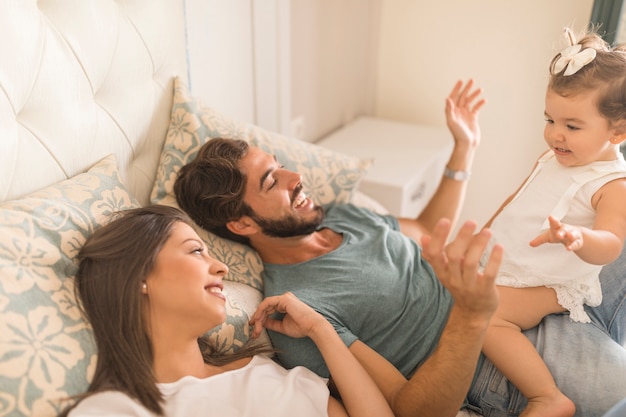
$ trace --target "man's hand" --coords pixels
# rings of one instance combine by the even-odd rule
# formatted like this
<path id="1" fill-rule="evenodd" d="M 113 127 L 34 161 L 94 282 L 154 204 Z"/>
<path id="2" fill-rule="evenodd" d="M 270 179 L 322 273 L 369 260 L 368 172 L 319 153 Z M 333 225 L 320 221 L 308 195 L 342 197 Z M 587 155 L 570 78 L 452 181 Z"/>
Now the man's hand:
<path id="1" fill-rule="evenodd" d="M 446 107 L 445 111 L 447 123 L 449 129 L 453 135 L 455 141 L 455 145 L 468 145 L 473 148 L 477 147 L 480 142 L 480 129 L 478 121 L 478 115 L 479 111 L 485 103 L 485 99 L 481 97 L 483 91 L 479 88 L 473 89 L 475 81 L 471 79 L 464 85 L 461 80 L 456 83 L 446 100 Z"/>
<path id="2" fill-rule="evenodd" d="M 396 391 L 393 397 L 393 408 L 396 416 L 455 416 L 462 405 L 471 384 L 477 361 L 482 349 L 484 338 L 490 321 L 498 306 L 498 292 L 494 282 L 502 259 L 503 249 L 498 244 L 494 247 L 484 270 L 480 270 L 480 261 L 492 234 L 487 228 L 474 235 L 476 228 L 475 222 L 466 222 L 460 229 L 455 239 L 446 245 L 451 229 L 450 220 L 444 218 L 437 222 L 431 234 L 422 236 L 423 257 L 430 263 L 442 284 L 448 289 L 454 300 L 447 322 L 434 352 L 416 371 L 409 380 Z"/>
<path id="3" fill-rule="evenodd" d="M 481 271 L 480 261 L 491 237 L 490 229 L 484 229 L 475 235 L 476 223 L 471 221 L 466 222 L 460 229 L 455 239 L 450 243 L 446 245 L 451 229 L 451 225 L 449 219 L 441 219 L 434 228 L 432 235 L 426 235 L 422 237 L 423 256 L 430 263 L 442 284 L 452 295 L 456 306 L 474 317 L 484 320 L 490 318 L 496 310 L 498 303 L 498 293 L 495 285 L 495 281 L 503 255 L 503 248 L 499 245 L 495 245 L 485 266 Z"/>

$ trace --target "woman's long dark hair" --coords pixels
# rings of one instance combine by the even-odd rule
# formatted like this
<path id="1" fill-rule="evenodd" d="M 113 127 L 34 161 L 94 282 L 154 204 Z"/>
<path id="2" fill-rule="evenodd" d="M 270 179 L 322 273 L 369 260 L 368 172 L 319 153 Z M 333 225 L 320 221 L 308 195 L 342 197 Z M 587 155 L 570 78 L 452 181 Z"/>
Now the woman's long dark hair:
<path id="1" fill-rule="evenodd" d="M 141 285 L 153 268 L 158 254 L 170 236 L 173 225 L 178 222 L 183 222 L 191 226 L 192 222 L 187 215 L 177 208 L 156 205 L 123 212 L 115 219 L 95 232 L 83 246 L 78 256 L 80 263 L 75 283 L 75 291 L 82 309 L 93 329 L 97 347 L 98 356 L 95 374 L 87 392 L 78 397 L 78 401 L 94 393 L 110 390 L 120 391 L 137 400 L 152 412 L 163 415 L 162 396 L 157 386 L 153 370 L 153 353 L 146 322 L 142 313 L 146 296 L 141 293 Z M 271 347 L 248 344 L 233 354 L 225 355 L 219 354 L 206 339 L 202 338 L 198 340 L 206 363 L 221 365 L 259 353 L 271 352 Z M 65 417 L 71 408 L 60 414 Z"/>

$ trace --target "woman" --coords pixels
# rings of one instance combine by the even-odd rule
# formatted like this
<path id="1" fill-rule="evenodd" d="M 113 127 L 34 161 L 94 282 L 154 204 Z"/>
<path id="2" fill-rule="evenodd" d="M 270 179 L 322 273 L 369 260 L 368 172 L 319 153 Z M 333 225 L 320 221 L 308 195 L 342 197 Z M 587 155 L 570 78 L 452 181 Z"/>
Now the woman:
<path id="1" fill-rule="evenodd" d="M 128 211 L 91 235 L 79 254 L 80 265 L 76 280 L 76 292 L 94 332 L 98 351 L 98 360 L 94 377 L 88 391 L 68 413 L 72 417 L 96 415 L 173 416 L 295 416 L 393 416 L 381 393 L 326 320 L 290 293 L 265 299 L 251 319 L 256 337 L 264 326 L 293 337 L 310 337 L 318 347 L 330 369 L 334 383 L 342 397 L 342 403 L 330 396 L 325 381 L 305 368 L 284 369 L 263 354 L 272 350 L 267 347 L 246 345 L 233 355 L 224 356 L 214 351 L 202 337 L 207 331 L 222 323 L 226 317 L 222 280 L 229 270 L 225 265 L 209 256 L 205 246 L 192 227 L 189 218 L 180 210 L 164 206 L 152 206 Z M 281 321 L 269 318 L 274 312 L 285 313 Z"/>

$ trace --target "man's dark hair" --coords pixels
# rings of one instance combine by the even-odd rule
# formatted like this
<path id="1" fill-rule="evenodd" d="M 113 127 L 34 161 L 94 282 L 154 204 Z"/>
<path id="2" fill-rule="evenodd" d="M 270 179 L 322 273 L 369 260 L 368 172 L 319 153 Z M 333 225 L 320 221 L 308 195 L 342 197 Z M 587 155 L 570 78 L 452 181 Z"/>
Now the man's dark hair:
<path id="1" fill-rule="evenodd" d="M 249 147 L 248 143 L 242 140 L 214 138 L 203 145 L 194 160 L 181 168 L 174 185 L 174 191 L 178 205 L 201 227 L 221 237 L 242 243 L 249 244 L 248 238 L 231 233 L 225 225 L 229 222 L 238 219 L 245 215 L 251 215 L 252 211 L 248 205 L 243 202 L 246 182 L 246 177 L 239 168 L 239 162 L 247 154 Z"/>

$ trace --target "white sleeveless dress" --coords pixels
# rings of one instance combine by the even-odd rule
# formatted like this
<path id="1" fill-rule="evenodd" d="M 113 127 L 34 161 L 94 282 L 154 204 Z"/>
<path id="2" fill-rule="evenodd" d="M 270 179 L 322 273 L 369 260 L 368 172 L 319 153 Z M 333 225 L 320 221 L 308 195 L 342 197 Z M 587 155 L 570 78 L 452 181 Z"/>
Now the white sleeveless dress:
<path id="1" fill-rule="evenodd" d="M 504 246 L 504 257 L 497 281 L 498 285 L 513 287 L 547 286 L 555 290 L 560 304 L 570 312 L 570 317 L 573 321 L 586 322 L 590 321 L 582 305 L 598 306 L 602 299 L 599 275 L 602 265 L 595 265 L 584 262 L 575 253 L 566 250 L 562 244 L 546 244 L 533 248 L 528 243 L 549 226 L 547 218 L 550 214 L 562 222 L 592 228 L 596 212 L 591 205 L 591 198 L 598 189 L 611 180 L 626 177 L 626 163 L 622 155 L 614 161 L 601 161 L 578 167 L 564 167 L 557 162 L 553 152 L 549 151 L 540 158 L 536 167 L 514 198 L 493 221 L 491 227 L 493 234 L 492 244 L 496 242 Z"/>

